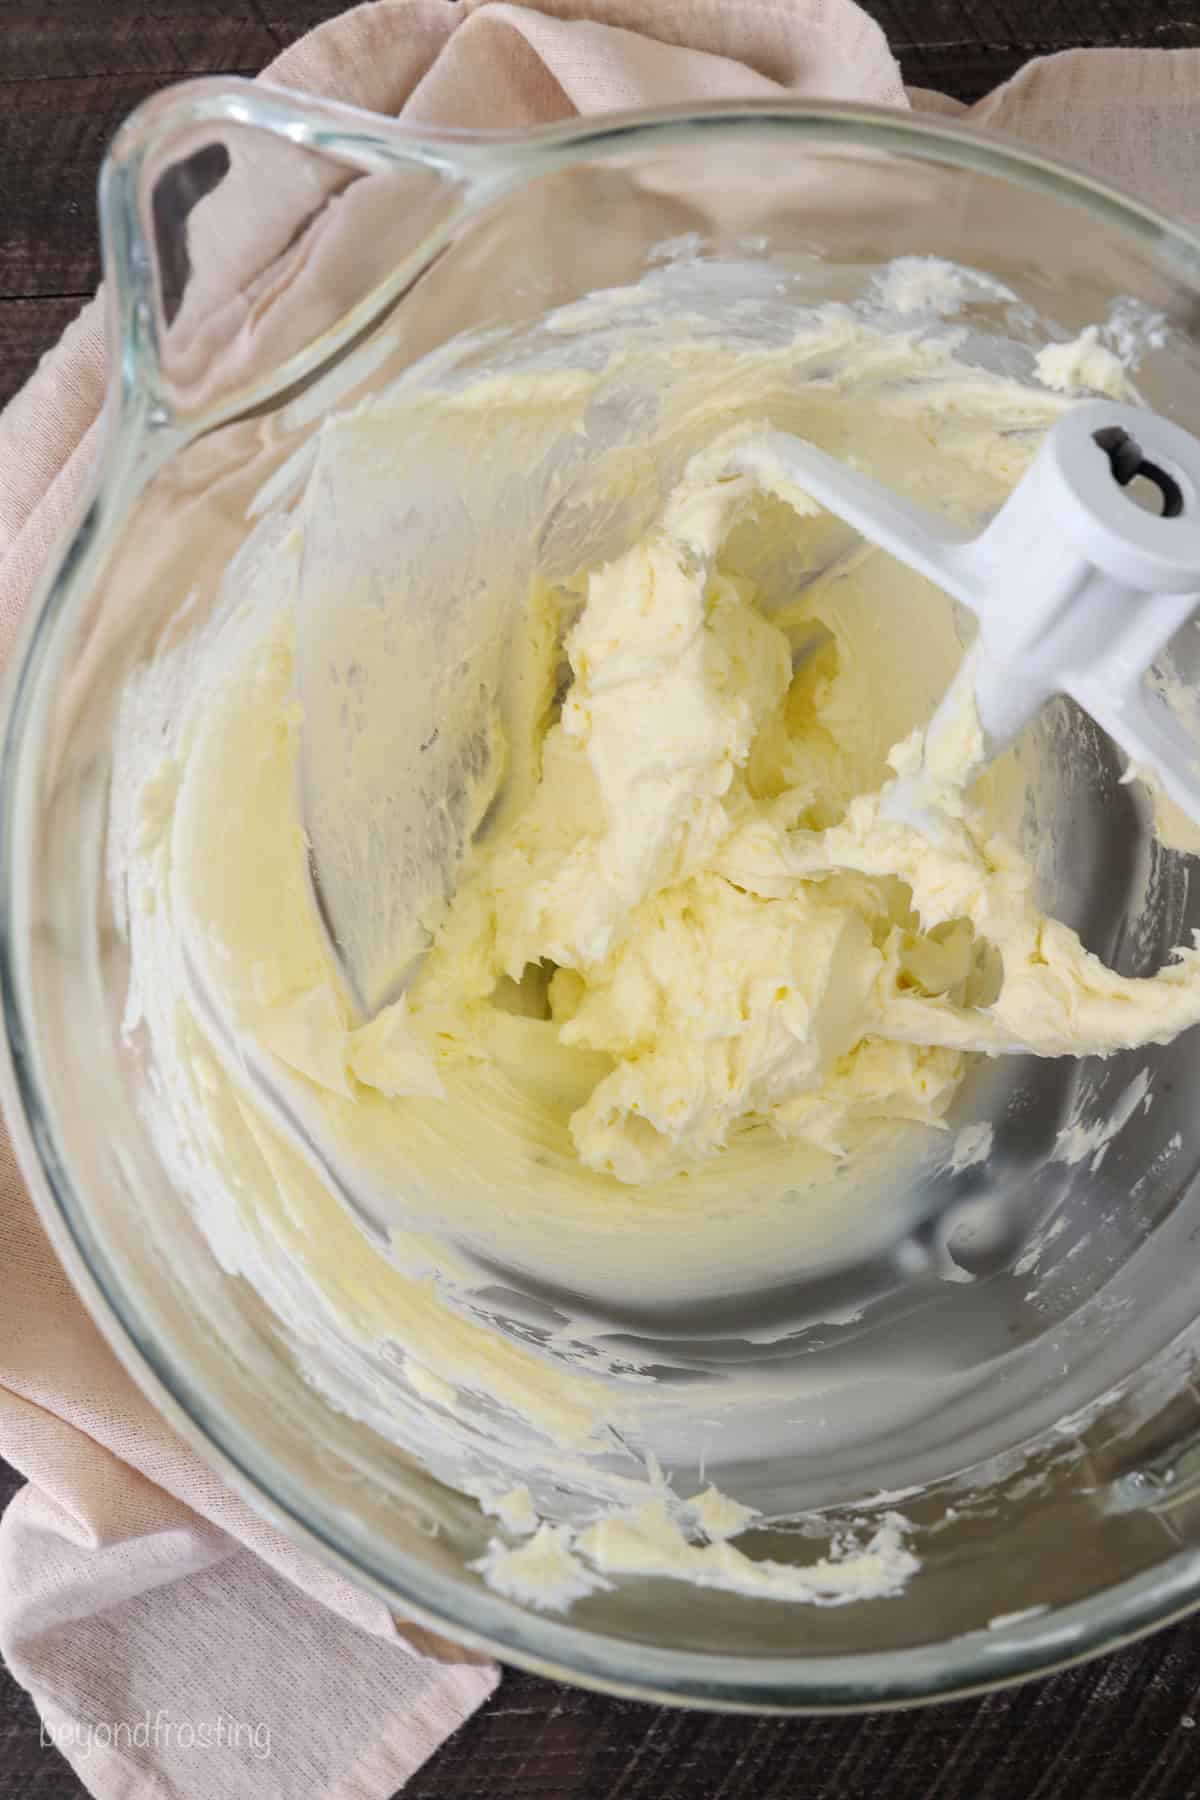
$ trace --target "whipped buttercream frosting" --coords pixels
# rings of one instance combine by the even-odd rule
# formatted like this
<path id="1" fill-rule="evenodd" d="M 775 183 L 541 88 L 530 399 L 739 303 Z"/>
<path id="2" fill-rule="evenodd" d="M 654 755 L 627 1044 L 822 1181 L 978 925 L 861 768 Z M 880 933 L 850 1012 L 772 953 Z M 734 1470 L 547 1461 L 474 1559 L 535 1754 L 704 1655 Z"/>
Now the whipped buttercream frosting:
<path id="1" fill-rule="evenodd" d="M 127 1028 L 150 1046 L 149 1110 L 159 1141 L 226 1266 L 253 1281 L 300 1346 L 335 1338 L 364 1367 L 385 1348 L 408 1371 L 404 1401 L 369 1399 L 325 1368 L 315 1382 L 483 1502 L 499 1529 L 478 1570 L 500 1593 L 560 1609 L 620 1578 L 655 1573 L 759 1596 L 829 1605 L 898 1591 L 917 1566 L 898 1515 L 879 1516 L 807 1566 L 757 1561 L 732 1543 L 757 1515 L 716 1486 L 678 1495 L 653 1460 L 657 1433 L 680 1409 L 630 1353 L 623 1367 L 597 1356 L 587 1323 L 545 1335 L 506 1331 L 472 1299 L 490 1269 L 594 1297 L 657 1303 L 751 1286 L 769 1270 L 837 1257 L 892 1230 L 888 1201 L 938 1153 L 970 1164 L 952 1107 L 973 1057 L 1022 1052 L 1057 1058 L 1163 1041 L 1200 1020 L 1200 960 L 1190 944 L 1150 979 L 1117 975 L 1046 911 L 1019 824 L 1038 771 L 1027 744 L 974 780 L 979 726 L 969 715 L 939 761 L 936 840 L 887 813 L 887 788 L 920 760 L 923 729 L 970 635 L 947 597 L 849 532 L 761 459 L 753 478 L 724 472 L 730 446 L 782 425 L 971 526 L 999 505 L 1095 360 L 1052 356 L 1023 380 L 969 363 L 941 304 L 914 324 L 924 288 L 910 267 L 894 317 L 821 306 L 756 347 L 679 320 L 657 362 L 615 331 L 586 368 L 515 366 L 446 384 L 409 382 L 324 425 L 307 485 L 261 524 L 211 603 L 161 645 L 129 685 L 119 770 L 117 878 L 133 962 Z M 564 440 L 587 441 L 604 401 L 639 389 L 657 406 L 646 440 L 597 446 L 590 501 L 623 521 L 600 553 L 529 569 L 505 596 L 505 667 L 459 683 L 487 713 L 471 846 L 423 956 L 397 944 L 404 988 L 369 1019 L 353 1006 L 314 900 L 299 761 L 309 718 L 296 664 L 331 493 L 344 472 L 402 457 L 416 434 L 469 460 L 485 418 L 538 469 Z M 354 542 L 353 483 L 342 491 L 339 542 Z M 429 673 L 413 669 L 413 709 L 429 704 Z"/>

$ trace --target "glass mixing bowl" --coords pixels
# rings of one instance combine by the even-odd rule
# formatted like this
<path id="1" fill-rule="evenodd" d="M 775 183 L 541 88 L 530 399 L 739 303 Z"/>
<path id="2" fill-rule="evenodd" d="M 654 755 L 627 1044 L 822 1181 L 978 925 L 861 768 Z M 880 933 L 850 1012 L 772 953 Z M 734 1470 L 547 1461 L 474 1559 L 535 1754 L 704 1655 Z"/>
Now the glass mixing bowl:
<path id="1" fill-rule="evenodd" d="M 1148 210 L 1025 149 L 936 120 L 843 105 L 772 104 L 575 123 L 518 136 L 428 132 L 254 84 L 190 84 L 140 108 L 115 140 L 100 191 L 113 369 L 102 453 L 84 516 L 36 599 L 11 673 L 3 749 L 0 968 L 8 1047 L 7 1106 L 23 1164 L 54 1243 L 103 1330 L 167 1419 L 259 1509 L 411 1616 L 531 1668 L 644 1697 L 758 1709 L 862 1707 L 951 1694 L 1045 1670 L 1161 1624 L 1200 1599 L 1200 1391 L 1193 1375 L 1200 1293 L 1196 1040 L 1081 1064 L 1021 1062 L 978 1075 L 966 1100 L 997 1120 L 992 1154 L 925 1197 L 902 1244 L 862 1262 L 761 1296 L 722 1296 L 673 1334 L 663 1378 L 704 1382 L 725 1356 L 752 1354 L 744 1316 L 777 1320 L 763 1353 L 848 1395 L 839 1432 L 780 1437 L 777 1456 L 738 1468 L 735 1492 L 772 1510 L 862 1507 L 879 1489 L 904 1490 L 923 1566 L 900 1597 L 821 1610 L 629 1579 L 558 1618 L 530 1612 L 490 1590 L 469 1567 L 490 1536 L 481 1512 L 381 1434 L 323 1401 L 259 1293 L 224 1270 L 158 1155 L 141 1106 L 142 1048 L 122 1030 L 128 953 L 106 880 L 115 711 L 127 675 L 190 596 L 210 588 L 272 497 L 286 496 L 321 420 L 438 352 L 478 367 L 538 338 L 547 311 L 657 270 L 708 295 L 726 324 L 830 298 L 853 299 L 898 254 L 938 255 L 997 277 L 1011 298 L 981 295 L 962 312 L 963 357 L 1022 371 L 1041 342 L 1107 319 L 1113 333 L 1155 319 L 1137 381 L 1148 405 L 1200 431 L 1200 240 Z M 1157 847 L 1106 743 L 1051 707 L 1038 729 L 1066 784 L 1057 852 L 1038 869 L 1048 904 L 1126 972 L 1150 972 L 1200 919 L 1189 858 Z M 1126 1124 L 1104 1153 L 1058 1162 L 1051 1154 L 1063 1118 L 1105 1113 L 1132 1091 Z M 747 1547 L 785 1561 L 812 1542 L 764 1529 Z M 859 1421 L 853 1397 L 869 1389 L 889 1399 L 890 1429 Z M 1183 633 L 1175 663 L 1186 681 L 1196 660 Z"/>

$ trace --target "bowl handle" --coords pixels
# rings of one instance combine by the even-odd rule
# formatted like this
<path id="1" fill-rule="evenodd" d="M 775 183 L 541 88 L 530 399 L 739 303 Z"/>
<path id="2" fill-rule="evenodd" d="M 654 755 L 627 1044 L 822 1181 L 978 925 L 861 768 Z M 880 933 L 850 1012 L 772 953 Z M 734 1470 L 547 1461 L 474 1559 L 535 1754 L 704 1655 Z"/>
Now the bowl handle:
<path id="1" fill-rule="evenodd" d="M 101 238 L 108 291 L 113 378 L 123 403 L 149 424 L 194 430 L 267 403 L 343 351 L 413 284 L 446 246 L 475 197 L 504 184 L 504 151 L 473 134 L 417 132 L 394 120 L 249 80 L 203 80 L 168 89 L 136 110 L 120 129 L 106 158 L 100 181 Z"/>

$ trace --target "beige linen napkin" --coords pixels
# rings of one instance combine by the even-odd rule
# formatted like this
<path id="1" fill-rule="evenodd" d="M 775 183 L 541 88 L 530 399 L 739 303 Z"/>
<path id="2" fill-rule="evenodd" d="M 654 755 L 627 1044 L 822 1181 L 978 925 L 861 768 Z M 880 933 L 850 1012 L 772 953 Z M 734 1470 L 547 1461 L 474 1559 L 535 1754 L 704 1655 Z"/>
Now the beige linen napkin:
<path id="1" fill-rule="evenodd" d="M 385 1605 L 291 1544 L 231 1493 L 164 1424 L 121 1368 L 76 1299 L 41 1230 L 6 1142 L 0 1141 L 0 1452 L 29 1478 L 0 1521 L 0 1650 L 90 1790 L 108 1800 L 385 1800 L 494 1687 L 494 1669 L 391 1618 Z M 851 0 L 544 0 L 537 11 L 494 0 L 377 0 L 327 24 L 283 54 L 267 73 L 277 82 L 438 126 L 511 127 L 647 104 L 798 93 L 908 105 L 898 70 L 877 28 Z M 1188 175 L 1200 158 L 1200 52 L 1094 51 L 1040 59 L 969 112 L 979 122 L 1027 136 L 1183 215 L 1200 208 Z M 79 503 L 97 448 L 105 363 L 101 313 L 93 301 L 0 418 L 0 657 L 6 653 L 27 594 Z M 962 112 L 945 97 L 913 91 L 913 105 Z"/>

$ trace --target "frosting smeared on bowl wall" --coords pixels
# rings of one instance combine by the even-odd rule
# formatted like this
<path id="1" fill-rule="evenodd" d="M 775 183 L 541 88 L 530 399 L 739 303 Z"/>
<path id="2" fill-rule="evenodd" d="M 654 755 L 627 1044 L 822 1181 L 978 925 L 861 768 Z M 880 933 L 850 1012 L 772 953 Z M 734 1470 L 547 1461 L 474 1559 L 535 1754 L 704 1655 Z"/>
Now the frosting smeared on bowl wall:
<path id="1" fill-rule="evenodd" d="M 325 426 L 303 492 L 262 521 L 212 605 L 181 623 L 129 686 L 121 738 L 113 863 L 133 954 L 127 1025 L 151 1050 L 146 1103 L 160 1146 L 226 1267 L 254 1283 L 321 1391 L 481 1502 L 499 1530 L 476 1567 L 497 1590 L 530 1605 L 561 1609 L 621 1578 L 665 1578 L 820 1606 L 895 1594 L 919 1565 L 895 1510 L 828 1517 L 823 1554 L 791 1563 L 753 1552 L 764 1510 L 701 1480 L 677 1485 L 659 1467 L 702 1466 L 728 1419 L 774 1418 L 789 1389 L 769 1363 L 709 1371 L 702 1399 L 641 1346 L 634 1320 L 879 1253 L 905 1234 L 931 1167 L 970 1170 L 988 1158 L 991 1126 L 954 1116 L 977 1053 L 1063 1054 L 1163 1041 L 1200 1017 L 1200 963 L 1190 947 L 1150 979 L 1116 975 L 1045 911 L 1020 841 L 1023 808 L 1046 776 L 1025 744 L 965 792 L 954 765 L 941 770 L 946 833 L 936 844 L 881 812 L 880 791 L 919 754 L 920 731 L 963 654 L 953 605 L 785 483 L 719 475 L 721 447 L 770 420 L 973 525 L 999 504 L 1068 400 L 1043 388 L 1086 377 L 1095 343 L 1016 379 L 966 361 L 951 316 L 973 283 L 945 266 L 895 268 L 866 308 L 818 307 L 753 345 L 683 315 L 639 337 L 637 292 L 575 310 L 583 353 L 571 369 L 527 360 L 401 385 Z M 422 954 L 397 942 L 395 994 L 368 1018 L 353 1001 L 314 899 L 301 767 L 316 714 L 298 623 L 318 599 L 328 607 L 339 700 L 322 714 L 354 745 L 370 841 L 377 795 L 422 788 L 434 734 L 472 739 L 446 801 L 470 847 L 447 907 L 430 909 Z M 478 633 L 421 608 L 397 553 L 394 591 L 378 586 L 393 551 L 371 482 L 395 476 L 393 534 L 411 529 L 404 480 L 471 484 L 482 454 Z M 356 694 L 386 651 L 399 740 L 356 737 Z M 502 537 L 510 458 L 536 516 L 512 520 L 529 566 Z M 375 586 L 366 605 L 330 550 L 360 543 Z M 395 655 L 393 614 L 412 617 L 413 656 Z M 439 720 L 398 755 L 404 718 Z M 570 321 L 546 322 L 560 356 Z"/>

